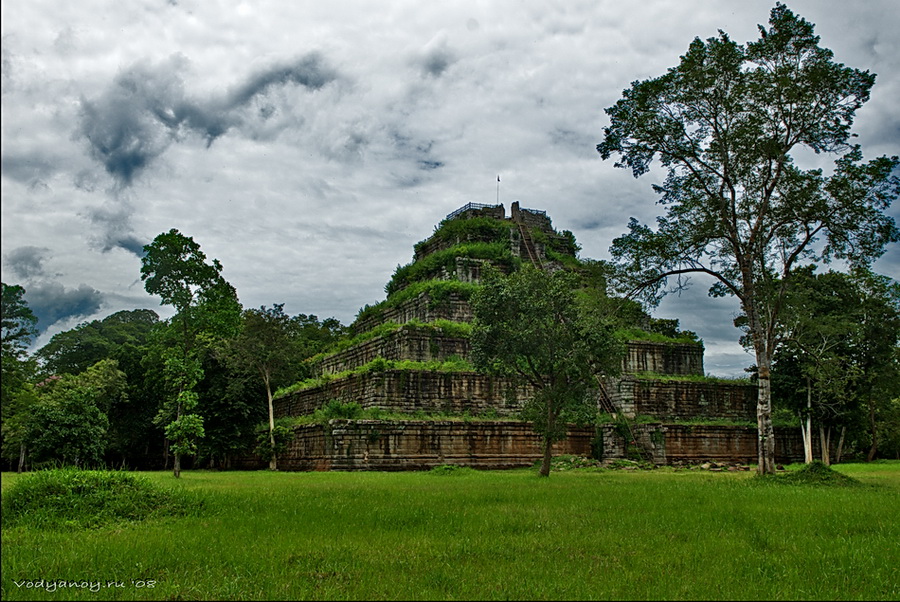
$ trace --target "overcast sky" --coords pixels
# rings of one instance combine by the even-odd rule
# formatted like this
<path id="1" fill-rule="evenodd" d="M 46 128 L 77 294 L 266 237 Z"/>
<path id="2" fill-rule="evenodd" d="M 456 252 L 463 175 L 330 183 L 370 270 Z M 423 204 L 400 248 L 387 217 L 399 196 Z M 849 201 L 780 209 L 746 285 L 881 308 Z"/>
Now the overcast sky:
<path id="1" fill-rule="evenodd" d="M 674 0 L 643 1 L 401 2 L 244 2 L 200 0 L 80 1 L 2 0 L 2 279 L 8 284 L 21 284 L 43 330 L 39 345 L 59 331 L 121 310 L 148 307 L 168 315 L 142 288 L 139 251 L 158 234 L 174 227 L 196 240 L 209 258 L 218 258 L 245 307 L 285 303 L 286 311 L 352 321 L 360 307 L 380 301 L 394 268 L 412 260 L 412 244 L 427 237 L 446 214 L 467 202 L 496 203 L 498 174 L 500 203 L 547 210 L 557 230 L 570 229 L 583 246 L 582 257 L 605 259 L 612 239 L 624 233 L 630 216 L 652 223 L 659 210 L 651 186 L 665 174 L 658 168 L 638 180 L 597 155 L 608 108 L 634 80 L 659 76 L 676 64 L 694 37 L 709 38 L 722 29 L 740 43 L 756 39 L 775 2 Z M 855 129 L 867 158 L 900 152 L 900 7 L 896 1 L 804 0 L 787 6 L 810 21 L 837 61 L 878 74 L 870 102 L 858 113 Z M 738 308 L 733 299 L 711 300 L 699 284 L 688 294 L 665 301 L 655 315 L 678 319 L 705 340 L 710 374 L 737 374 L 753 361 L 737 344 L 739 333 L 730 323 Z M 878 272 L 900 279 L 900 253 L 895 247 L 874 266 Z"/>

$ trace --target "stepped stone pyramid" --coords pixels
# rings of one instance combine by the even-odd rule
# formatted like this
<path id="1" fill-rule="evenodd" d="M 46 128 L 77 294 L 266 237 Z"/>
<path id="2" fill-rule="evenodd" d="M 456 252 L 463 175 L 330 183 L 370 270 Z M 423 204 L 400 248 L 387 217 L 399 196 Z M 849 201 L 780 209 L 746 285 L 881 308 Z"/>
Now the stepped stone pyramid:
<path id="1" fill-rule="evenodd" d="M 466 361 L 471 349 L 465 326 L 474 318 L 468 300 L 487 263 L 507 273 L 528 262 L 544 270 L 579 269 L 574 238 L 569 232 L 557 232 L 545 212 L 522 208 L 515 202 L 508 218 L 503 205 L 467 204 L 448 215 L 429 238 L 415 245 L 414 262 L 399 268 L 386 288 L 387 300 L 362 310 L 351 328 L 353 336 L 345 347 L 315 359 L 319 380 L 274 400 L 276 417 L 308 415 L 334 402 L 357 405 L 379 419 L 337 419 L 295 427 L 288 451 L 279 458 L 279 467 L 298 470 L 411 470 L 449 464 L 486 468 L 531 466 L 540 456 L 539 439 L 529 424 L 515 419 L 525 400 L 534 392 L 529 387 L 474 371 Z M 708 460 L 750 462 L 756 458 L 756 429 L 748 425 L 755 421 L 756 389 L 750 384 L 704 378 L 702 342 L 694 342 L 629 340 L 621 377 L 598 382 L 596 397 L 598 410 L 616 419 L 592 427 L 570 427 L 567 439 L 555 445 L 554 453 L 590 456 L 604 460 L 632 457 L 659 463 Z M 777 433 L 782 461 L 803 455 L 798 438 L 791 433 Z"/>

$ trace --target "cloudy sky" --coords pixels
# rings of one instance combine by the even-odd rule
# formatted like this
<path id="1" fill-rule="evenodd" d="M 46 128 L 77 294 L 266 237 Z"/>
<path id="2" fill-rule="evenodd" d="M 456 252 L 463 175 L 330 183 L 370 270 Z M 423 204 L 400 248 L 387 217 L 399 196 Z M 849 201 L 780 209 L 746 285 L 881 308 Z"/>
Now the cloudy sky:
<path id="1" fill-rule="evenodd" d="M 631 81 L 659 76 L 676 63 L 694 37 L 709 38 L 721 28 L 739 42 L 755 40 L 774 3 L 721 0 L 422 2 L 323 2 L 174 0 L 84 1 L 2 0 L 2 279 L 8 284 L 22 284 L 44 330 L 39 345 L 56 332 L 123 309 L 149 307 L 168 315 L 143 289 L 139 274 L 141 246 L 173 227 L 194 238 L 210 258 L 218 258 L 246 308 L 285 302 L 286 311 L 351 321 L 361 306 L 384 299 L 383 287 L 397 265 L 411 261 L 413 244 L 429 235 L 446 214 L 468 202 L 495 203 L 501 175 L 500 201 L 548 211 L 556 228 L 572 230 L 583 246 L 582 257 L 606 259 L 611 239 L 624 233 L 630 216 L 652 222 L 658 211 L 651 185 L 664 174 L 658 169 L 638 180 L 595 153 L 607 121 L 603 109 L 614 104 Z M 870 102 L 859 112 L 855 128 L 867 158 L 900 152 L 900 12 L 896 1 L 795 0 L 787 6 L 812 22 L 838 61 L 879 74 Z M 709 300 L 700 284 L 689 293 L 663 302 L 655 315 L 678 318 L 706 341 L 708 373 L 733 375 L 752 362 L 736 343 L 734 300 Z M 900 279 L 900 252 L 893 248 L 874 268 Z"/>

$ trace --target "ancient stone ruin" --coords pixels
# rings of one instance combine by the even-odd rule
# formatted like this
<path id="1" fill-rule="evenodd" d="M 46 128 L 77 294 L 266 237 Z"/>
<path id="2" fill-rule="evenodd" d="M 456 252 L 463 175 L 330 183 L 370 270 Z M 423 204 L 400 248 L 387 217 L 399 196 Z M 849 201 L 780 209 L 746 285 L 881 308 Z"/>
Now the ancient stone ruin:
<path id="1" fill-rule="evenodd" d="M 502 378 L 477 373 L 466 360 L 470 350 L 467 327 L 473 316 L 468 301 L 487 264 L 508 272 L 527 262 L 543 269 L 580 269 L 574 237 L 568 232 L 557 232 L 545 212 L 521 208 L 515 202 L 508 218 L 503 205 L 468 204 L 448 215 L 429 238 L 416 245 L 413 263 L 399 268 L 386 288 L 387 300 L 364 308 L 351 328 L 353 337 L 335 351 L 313 359 L 318 376 L 275 399 L 276 417 L 303 417 L 327 408 L 352 410 L 355 416 L 333 418 L 292 426 L 293 436 L 279 460 L 279 468 L 291 470 L 416 470 L 447 464 L 493 469 L 531 466 L 540 456 L 539 439 L 528 424 L 515 417 L 532 390 Z M 749 383 L 704 377 L 702 343 L 687 337 L 657 335 L 628 341 L 621 376 L 600 382 L 595 395 L 601 423 L 591 426 L 570 426 L 567 439 L 555 445 L 555 453 L 581 455 L 604 461 L 629 458 L 661 464 L 677 462 L 754 462 L 756 458 L 756 388 Z M 776 431 L 778 462 L 802 459 L 802 445 L 796 433 Z M 258 459 L 246 458 L 244 467 L 264 465 Z"/>

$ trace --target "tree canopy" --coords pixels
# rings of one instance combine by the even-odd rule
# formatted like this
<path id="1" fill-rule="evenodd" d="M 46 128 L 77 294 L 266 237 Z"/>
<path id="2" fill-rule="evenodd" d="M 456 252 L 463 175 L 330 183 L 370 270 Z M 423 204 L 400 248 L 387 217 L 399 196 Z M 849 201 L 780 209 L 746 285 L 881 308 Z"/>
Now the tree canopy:
<path id="1" fill-rule="evenodd" d="M 565 437 L 566 422 L 580 418 L 592 419 L 596 413 L 596 404 L 589 394 L 597 385 L 596 376 L 615 372 L 620 364 L 622 348 L 614 336 L 612 324 L 600 320 L 581 303 L 576 293 L 582 284 L 577 275 L 564 271 L 550 273 L 527 266 L 511 275 L 490 274 L 473 299 L 475 322 L 472 335 L 473 358 L 477 366 L 489 372 L 513 377 L 531 385 L 536 393 L 526 404 L 524 414 L 542 438 L 543 459 L 540 474 L 549 476 L 552 443 Z"/>

